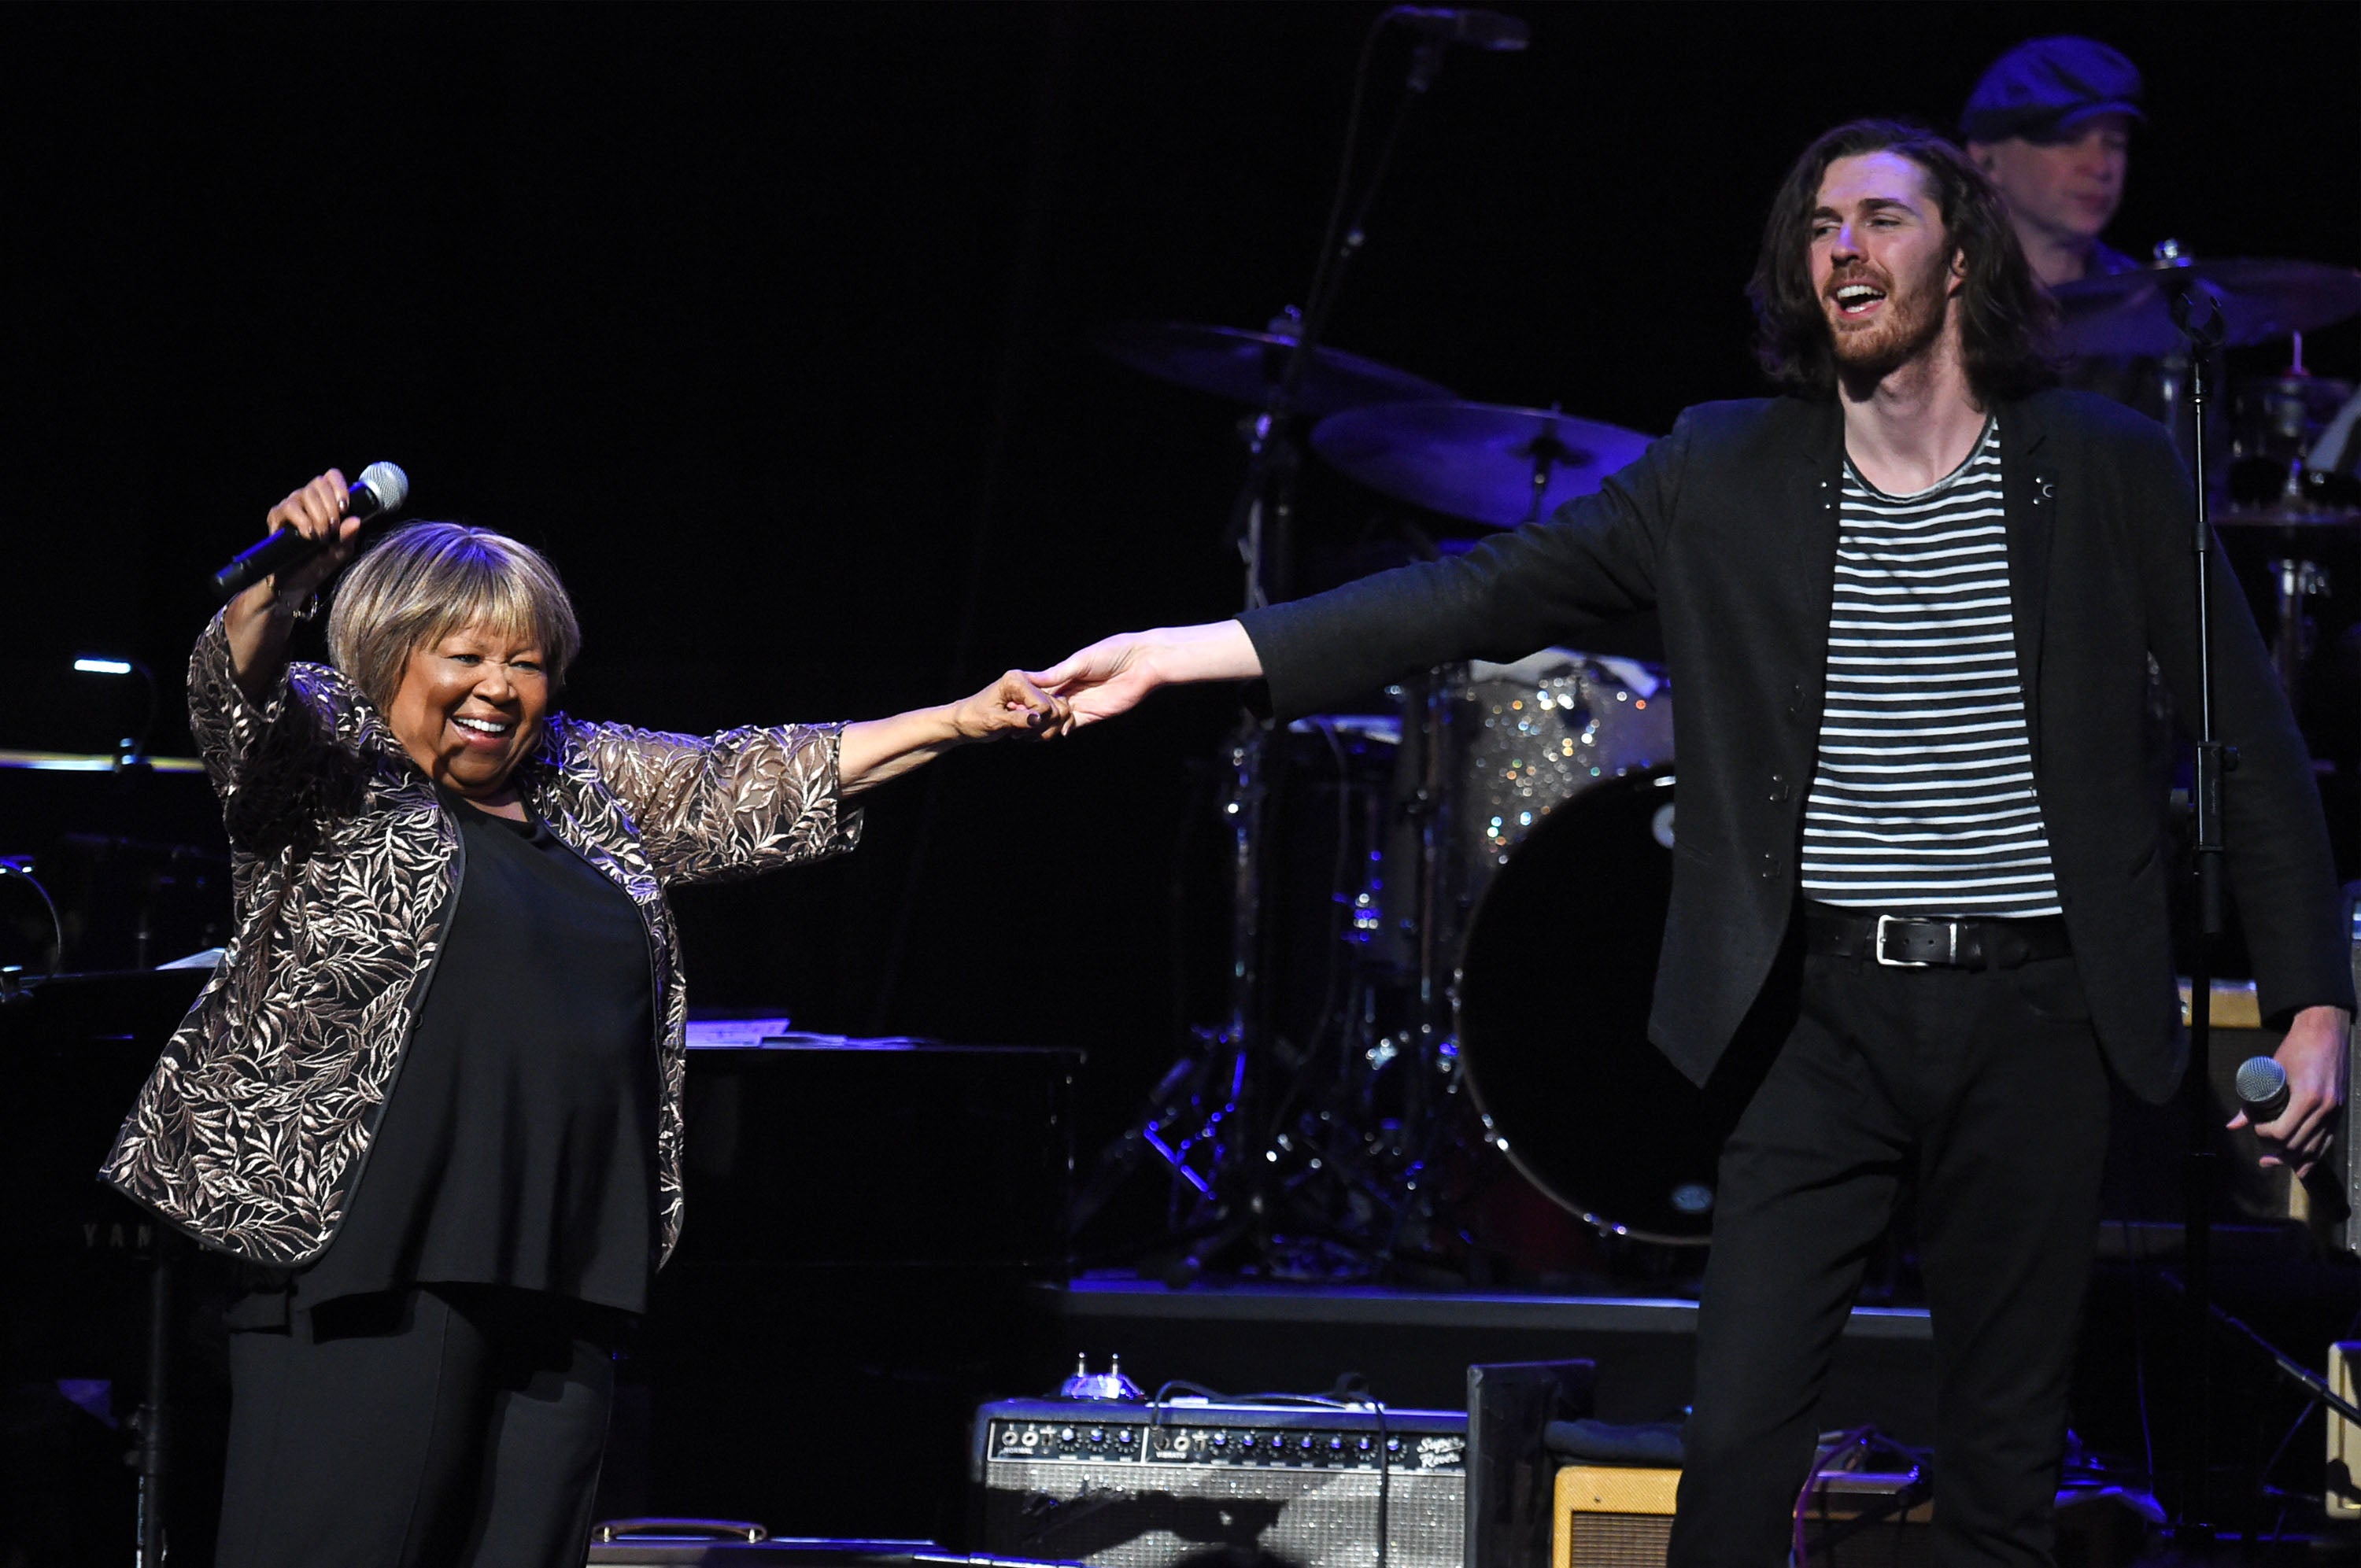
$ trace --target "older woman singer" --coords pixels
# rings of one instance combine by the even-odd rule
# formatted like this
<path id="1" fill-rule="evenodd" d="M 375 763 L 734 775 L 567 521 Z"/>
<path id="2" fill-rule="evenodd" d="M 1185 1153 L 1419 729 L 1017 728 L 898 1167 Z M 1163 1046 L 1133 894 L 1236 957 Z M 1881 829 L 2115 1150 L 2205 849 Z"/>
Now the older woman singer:
<path id="1" fill-rule="evenodd" d="M 200 637 L 190 672 L 192 722 L 223 807 L 236 861 L 236 936 L 159 1063 L 105 1163 L 105 1179 L 209 1247 L 238 1258 L 248 1287 L 231 1309 L 233 1410 L 219 1560 L 225 1568 L 291 1564 L 580 1564 L 606 1434 L 613 1347 L 680 1234 L 685 1000 L 666 886 L 768 871 L 851 848 L 859 827 L 841 801 L 966 741 L 1057 731 L 1066 707 L 1013 672 L 966 700 L 866 723 L 737 729 L 700 739 L 570 719 L 549 706 L 579 642 L 572 605 L 545 560 L 501 534 L 447 523 L 407 524 L 362 554 L 337 591 L 328 630 L 332 666 L 289 663 L 293 616 L 357 549 L 342 476 L 331 470 L 271 510 L 269 521 L 330 543 L 322 554 L 234 599 Z"/>

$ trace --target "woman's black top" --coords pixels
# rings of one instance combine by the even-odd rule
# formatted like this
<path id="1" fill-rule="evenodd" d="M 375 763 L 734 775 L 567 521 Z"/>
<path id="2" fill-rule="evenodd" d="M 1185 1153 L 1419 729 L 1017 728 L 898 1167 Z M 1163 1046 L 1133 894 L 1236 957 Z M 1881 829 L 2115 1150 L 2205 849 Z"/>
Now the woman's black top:
<path id="1" fill-rule="evenodd" d="M 464 867 L 447 936 L 345 1221 L 325 1255 L 294 1277 L 292 1304 L 306 1307 L 344 1295 L 428 1283 L 487 1283 L 549 1292 L 636 1313 L 644 1310 L 657 1251 L 656 1142 L 659 1099 L 650 943 L 631 897 L 536 820 L 518 824 L 444 794 L 462 829 Z"/>

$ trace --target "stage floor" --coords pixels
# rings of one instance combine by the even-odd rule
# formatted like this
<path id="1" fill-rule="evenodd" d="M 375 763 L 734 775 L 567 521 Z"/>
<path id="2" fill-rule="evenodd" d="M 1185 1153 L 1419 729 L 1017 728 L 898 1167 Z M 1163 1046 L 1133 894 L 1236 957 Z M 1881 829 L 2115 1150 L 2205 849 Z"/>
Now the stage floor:
<path id="1" fill-rule="evenodd" d="M 1315 1322 L 1399 1327 L 1444 1327 L 1552 1332 L 1694 1332 L 1697 1302 L 1687 1298 L 1604 1294 L 1570 1295 L 1496 1291 L 1428 1291 L 1377 1286 L 1316 1286 L 1249 1281 L 1203 1282 L 1178 1288 L 1129 1274 L 1107 1273 L 1081 1276 L 1066 1285 L 1064 1316 L 1069 1321 L 1187 1319 L 1229 1322 Z M 1849 1338 L 1931 1340 L 1931 1321 L 1923 1307 L 1856 1307 L 1845 1332 Z"/>
<path id="2" fill-rule="evenodd" d="M 1199 1283 L 1177 1289 L 1128 1274 L 1101 1273 L 1043 1289 L 1058 1324 L 1057 1338 L 1101 1370 L 1111 1354 L 1146 1392 L 1176 1379 L 1226 1392 L 1323 1392 L 1346 1373 L 1356 1373 L 1389 1404 L 1464 1409 L 1466 1368 L 1470 1364 L 1587 1358 L 1598 1363 L 1598 1416 L 1618 1421 L 1676 1420 L 1690 1401 L 1697 1303 L 1678 1297 L 1461 1292 L 1256 1282 Z M 1931 1442 L 1934 1363 L 1931 1324 L 1924 1309 L 1866 1307 L 1854 1310 L 1840 1343 L 1824 1403 L 1829 1426 L 1874 1424 L 1905 1442 Z"/>

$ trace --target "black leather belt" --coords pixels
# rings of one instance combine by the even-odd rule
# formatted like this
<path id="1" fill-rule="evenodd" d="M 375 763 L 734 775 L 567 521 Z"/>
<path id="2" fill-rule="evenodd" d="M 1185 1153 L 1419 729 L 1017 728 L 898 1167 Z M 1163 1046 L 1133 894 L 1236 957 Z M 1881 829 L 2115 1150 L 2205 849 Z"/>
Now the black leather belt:
<path id="1" fill-rule="evenodd" d="M 1805 913 L 1806 945 L 1810 953 L 1870 959 L 1891 968 L 1946 967 L 2007 970 L 2035 960 L 2071 956 L 2064 919 L 2056 916 L 2028 918 L 1946 918 L 1889 916 L 1807 903 Z"/>

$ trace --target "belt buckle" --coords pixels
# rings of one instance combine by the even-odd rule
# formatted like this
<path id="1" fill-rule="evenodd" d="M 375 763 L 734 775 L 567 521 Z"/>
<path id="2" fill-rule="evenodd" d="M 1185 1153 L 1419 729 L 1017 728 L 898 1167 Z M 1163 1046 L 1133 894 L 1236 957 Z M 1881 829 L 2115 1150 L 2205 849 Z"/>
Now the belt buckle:
<path id="1" fill-rule="evenodd" d="M 1872 957 L 1878 964 L 1884 967 L 1913 968 L 1933 967 L 1939 962 L 1957 963 L 1959 924 L 1956 920 L 1944 923 L 1949 935 L 1949 949 L 1944 959 L 1911 960 L 1890 959 L 1886 953 L 1886 933 L 1888 924 L 1912 918 L 1883 914 L 1876 916 L 1872 942 Z"/>

